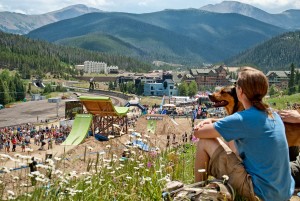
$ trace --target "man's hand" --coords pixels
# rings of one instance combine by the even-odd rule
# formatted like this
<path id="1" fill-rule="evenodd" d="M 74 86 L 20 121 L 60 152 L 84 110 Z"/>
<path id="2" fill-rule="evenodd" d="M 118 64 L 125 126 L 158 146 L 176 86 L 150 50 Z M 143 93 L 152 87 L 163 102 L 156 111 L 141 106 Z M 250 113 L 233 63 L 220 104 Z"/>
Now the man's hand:
<path id="1" fill-rule="evenodd" d="M 300 123 L 300 113 L 296 110 L 282 110 L 284 111 L 280 111 L 278 112 L 284 122 L 293 123 Z"/>
<path id="2" fill-rule="evenodd" d="M 194 127 L 194 130 L 198 130 L 198 129 L 203 127 L 205 124 L 209 124 L 213 123 L 212 119 L 210 118 L 203 120 Z"/>

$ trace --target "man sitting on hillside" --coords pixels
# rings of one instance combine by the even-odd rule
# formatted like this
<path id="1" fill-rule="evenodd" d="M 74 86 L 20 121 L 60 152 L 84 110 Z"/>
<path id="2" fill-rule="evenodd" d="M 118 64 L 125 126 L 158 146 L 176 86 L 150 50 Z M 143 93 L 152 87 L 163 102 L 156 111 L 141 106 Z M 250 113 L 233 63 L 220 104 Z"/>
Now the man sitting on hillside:
<path id="1" fill-rule="evenodd" d="M 279 113 L 281 117 L 284 122 L 293 123 L 300 123 L 300 113 L 296 110 L 286 110 L 279 112 Z M 295 181 L 295 186 L 299 188 L 300 186 L 300 152 L 298 156 L 297 156 L 295 161 L 290 162 L 291 170 L 292 175 Z"/>

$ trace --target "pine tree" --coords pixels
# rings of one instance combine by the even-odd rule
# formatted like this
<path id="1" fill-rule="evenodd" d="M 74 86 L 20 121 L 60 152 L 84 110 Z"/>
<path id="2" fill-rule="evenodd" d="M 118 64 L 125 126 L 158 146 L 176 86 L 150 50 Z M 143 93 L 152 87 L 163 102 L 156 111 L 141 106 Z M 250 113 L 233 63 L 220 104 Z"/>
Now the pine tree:
<path id="1" fill-rule="evenodd" d="M 295 80 L 295 85 L 298 85 L 300 80 L 300 74 L 299 70 L 296 71 Z"/>
<path id="2" fill-rule="evenodd" d="M 296 90 L 295 89 L 295 68 L 293 62 L 291 65 L 291 69 L 288 85 L 288 93 L 289 95 L 294 94 Z"/>

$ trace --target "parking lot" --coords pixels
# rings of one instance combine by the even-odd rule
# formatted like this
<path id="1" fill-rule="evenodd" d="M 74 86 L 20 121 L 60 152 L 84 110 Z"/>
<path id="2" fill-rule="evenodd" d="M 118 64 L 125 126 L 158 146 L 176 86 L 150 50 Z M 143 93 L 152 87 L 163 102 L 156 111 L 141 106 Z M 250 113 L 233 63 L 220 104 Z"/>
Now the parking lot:
<path id="1" fill-rule="evenodd" d="M 13 104 L 11 108 L 7 108 L 0 110 L 0 127 L 10 126 L 19 124 L 30 123 L 35 123 L 39 122 L 44 121 L 48 119 L 52 120 L 57 118 L 57 104 L 55 103 L 50 103 L 49 104 L 47 100 L 41 100 L 37 101 L 31 101 Z M 63 117 L 64 119 L 65 113 L 65 100 L 61 100 L 61 101 L 58 105 L 58 114 L 59 118 Z"/>

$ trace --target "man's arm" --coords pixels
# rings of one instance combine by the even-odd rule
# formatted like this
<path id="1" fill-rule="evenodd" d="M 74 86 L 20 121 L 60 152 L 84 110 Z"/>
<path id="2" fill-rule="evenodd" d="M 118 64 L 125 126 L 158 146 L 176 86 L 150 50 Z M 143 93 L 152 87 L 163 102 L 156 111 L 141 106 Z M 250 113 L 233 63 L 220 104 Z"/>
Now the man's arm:
<path id="1" fill-rule="evenodd" d="M 293 123 L 300 123 L 300 113 L 296 110 L 282 110 L 284 111 L 280 111 L 278 112 L 284 122 Z"/>
<path id="2" fill-rule="evenodd" d="M 221 135 L 219 133 L 214 127 L 213 123 L 208 123 L 201 125 L 197 125 L 195 128 L 194 132 L 194 136 L 198 138 L 214 138 L 221 137 Z"/>

